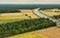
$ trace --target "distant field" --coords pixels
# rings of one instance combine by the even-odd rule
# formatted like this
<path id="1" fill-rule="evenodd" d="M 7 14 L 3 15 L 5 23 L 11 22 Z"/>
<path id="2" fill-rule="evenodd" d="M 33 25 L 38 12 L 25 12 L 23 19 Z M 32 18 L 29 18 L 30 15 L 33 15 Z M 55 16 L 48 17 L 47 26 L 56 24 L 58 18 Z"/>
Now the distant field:
<path id="1" fill-rule="evenodd" d="M 7 37 L 10 38 L 46 38 L 48 37 L 41 34 L 38 34 L 38 33 L 34 31 L 35 32 L 30 32 L 26 33 L 13 36 Z"/>
<path id="2" fill-rule="evenodd" d="M 32 19 L 36 18 L 40 18 L 34 14 L 32 10 L 21 10 L 21 12 L 19 13 L 4 13 L 0 14 L 0 24 L 4 23 L 13 22 L 26 19 L 30 19 L 29 18 L 30 15 Z M 25 16 L 26 13 L 28 16 Z"/>
<path id="3" fill-rule="evenodd" d="M 20 13 L 3 13 L 5 14 L 1 14 L 0 17 L 0 24 L 4 23 L 13 22 L 25 19 L 29 19 L 30 18 Z"/>
<path id="4" fill-rule="evenodd" d="M 26 15 L 31 16 L 31 18 L 35 19 L 33 18 L 40 18 L 32 12 L 34 11 L 32 10 L 21 10 L 22 14 L 25 14 L 23 15 L 28 14 Z"/>
<path id="5" fill-rule="evenodd" d="M 39 11 L 48 16 L 59 15 L 60 13 L 60 12 L 52 12 L 48 11 L 50 12 L 47 11 L 41 10 Z"/>

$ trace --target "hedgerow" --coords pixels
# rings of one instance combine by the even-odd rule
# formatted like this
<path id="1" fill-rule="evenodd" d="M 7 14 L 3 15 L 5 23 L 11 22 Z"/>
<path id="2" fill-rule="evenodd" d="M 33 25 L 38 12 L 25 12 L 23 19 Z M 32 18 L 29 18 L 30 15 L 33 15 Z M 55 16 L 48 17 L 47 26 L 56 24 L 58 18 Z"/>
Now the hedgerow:
<path id="1" fill-rule="evenodd" d="M 48 19 L 43 18 L 39 18 L 37 19 L 31 19 L 27 20 L 19 21 L 14 22 L 5 24 L 0 24 L 0 36 L 1 38 L 4 37 L 14 35 L 23 33 L 35 30 L 46 28 L 54 26 L 56 26 L 56 23 L 52 21 L 47 18 Z"/>

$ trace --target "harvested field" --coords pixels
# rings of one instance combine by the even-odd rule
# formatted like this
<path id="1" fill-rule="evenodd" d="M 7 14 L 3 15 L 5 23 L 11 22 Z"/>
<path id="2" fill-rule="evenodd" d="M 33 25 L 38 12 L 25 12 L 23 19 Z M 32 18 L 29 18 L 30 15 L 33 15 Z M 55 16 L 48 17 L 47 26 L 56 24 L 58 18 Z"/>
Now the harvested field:
<path id="1" fill-rule="evenodd" d="M 38 34 L 38 33 L 34 31 L 35 32 L 30 32 L 26 33 L 13 36 L 8 37 L 10 38 L 46 38 L 48 37 L 41 34 Z"/>
<path id="2" fill-rule="evenodd" d="M 59 15 L 60 13 L 56 12 L 50 12 L 41 10 L 39 11 L 48 16 Z"/>
<path id="3" fill-rule="evenodd" d="M 10 19 L 21 19 L 27 17 L 27 16 L 22 15 L 24 14 L 18 13 L 4 13 L 6 14 L 1 14 L 0 17 L 1 20 Z"/>
<path id="4" fill-rule="evenodd" d="M 13 22 L 25 19 L 29 19 L 30 18 L 20 13 L 3 13 L 5 14 L 1 14 L 0 17 L 0 24 L 4 23 Z"/>
<path id="5" fill-rule="evenodd" d="M 25 15 L 26 14 L 29 16 L 31 16 L 31 18 L 40 18 L 32 12 L 34 11 L 32 10 L 21 10 L 21 13 Z"/>
<path id="6" fill-rule="evenodd" d="M 49 28 L 37 31 L 37 33 L 39 33 L 44 35 L 48 37 L 49 38 L 60 38 L 60 28 L 54 27 L 50 27 L 52 28 Z"/>

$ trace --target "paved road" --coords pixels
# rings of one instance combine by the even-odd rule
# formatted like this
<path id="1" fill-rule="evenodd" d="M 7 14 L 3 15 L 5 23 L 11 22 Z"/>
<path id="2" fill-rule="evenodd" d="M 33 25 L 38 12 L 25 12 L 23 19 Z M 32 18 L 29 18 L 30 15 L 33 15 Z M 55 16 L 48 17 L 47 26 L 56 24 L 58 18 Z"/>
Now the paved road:
<path id="1" fill-rule="evenodd" d="M 39 11 L 40 8 L 36 8 L 38 9 L 33 9 L 34 13 L 39 16 L 41 17 L 48 18 L 54 22 L 58 23 L 56 24 L 59 25 L 60 25 L 60 21 L 57 20 L 45 15 L 46 14 L 44 14 L 40 12 Z"/>

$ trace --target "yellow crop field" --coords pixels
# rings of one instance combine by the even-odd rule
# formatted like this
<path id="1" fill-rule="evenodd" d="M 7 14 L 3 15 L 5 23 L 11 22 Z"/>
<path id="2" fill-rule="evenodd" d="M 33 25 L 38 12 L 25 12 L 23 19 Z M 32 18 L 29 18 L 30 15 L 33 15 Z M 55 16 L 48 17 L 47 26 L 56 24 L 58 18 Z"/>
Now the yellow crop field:
<path id="1" fill-rule="evenodd" d="M 10 38 L 46 38 L 48 37 L 41 34 L 36 33 L 38 32 L 29 32 L 27 33 L 26 33 L 18 35 L 7 37 Z"/>
<path id="2" fill-rule="evenodd" d="M 18 13 L 13 13 L 15 14 L 11 13 L 8 14 L 9 13 L 7 13 L 5 14 L 1 14 L 0 16 L 0 20 L 11 19 L 20 19 L 27 18 L 29 17 L 22 15 L 24 14 Z"/>
<path id="3" fill-rule="evenodd" d="M 48 16 L 59 15 L 60 13 L 56 12 L 48 11 L 40 10 L 40 12 Z"/>
<path id="4" fill-rule="evenodd" d="M 21 13 L 25 15 L 26 13 L 29 17 L 30 15 L 32 19 L 33 17 L 33 19 L 36 18 L 40 18 L 32 12 L 34 11 L 32 10 L 21 10 Z"/>
<path id="5" fill-rule="evenodd" d="M 50 28 L 49 28 L 37 31 L 39 33 L 45 35 L 49 38 L 60 38 L 60 28 L 56 27 L 52 27 Z"/>
<path id="6" fill-rule="evenodd" d="M 31 19 L 28 17 L 29 16 L 31 16 L 32 19 L 36 18 L 40 18 L 38 16 L 34 14 L 32 10 L 21 10 L 21 12 L 19 13 L 4 13 L 0 14 L 0 24 L 4 23 L 13 22 L 26 19 Z M 26 16 L 24 15 L 27 14 L 28 16 Z"/>
<path id="7" fill-rule="evenodd" d="M 13 22 L 25 19 L 29 19 L 30 18 L 20 13 L 3 13 L 5 14 L 1 14 L 0 17 L 0 24 L 4 23 Z"/>

